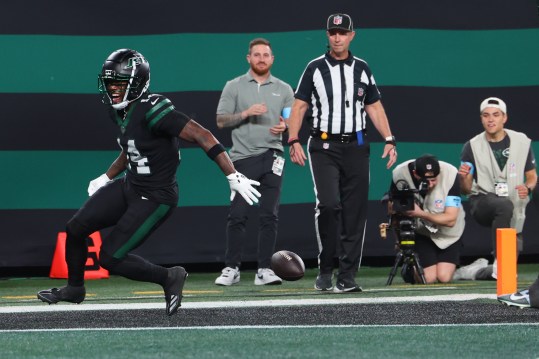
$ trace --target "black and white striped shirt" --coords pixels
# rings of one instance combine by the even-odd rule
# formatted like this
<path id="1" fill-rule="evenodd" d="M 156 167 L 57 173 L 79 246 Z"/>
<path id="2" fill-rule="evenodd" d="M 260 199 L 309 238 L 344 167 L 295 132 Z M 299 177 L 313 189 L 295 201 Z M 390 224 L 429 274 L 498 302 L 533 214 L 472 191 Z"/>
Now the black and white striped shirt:
<path id="1" fill-rule="evenodd" d="M 364 106 L 377 102 L 381 97 L 373 76 L 366 62 L 354 56 L 349 52 L 349 57 L 344 60 L 336 60 L 328 53 L 313 60 L 308 64 L 301 77 L 294 97 L 308 103 L 312 111 L 313 128 L 331 134 L 353 133 L 364 129 L 366 124 L 366 114 Z"/>

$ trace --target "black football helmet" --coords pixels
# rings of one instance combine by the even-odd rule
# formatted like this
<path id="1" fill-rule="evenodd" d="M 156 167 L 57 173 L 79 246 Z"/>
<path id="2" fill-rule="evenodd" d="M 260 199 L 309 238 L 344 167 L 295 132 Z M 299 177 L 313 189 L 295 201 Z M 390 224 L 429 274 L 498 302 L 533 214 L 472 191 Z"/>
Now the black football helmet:
<path id="1" fill-rule="evenodd" d="M 148 90 L 150 82 L 150 67 L 148 62 L 143 55 L 136 51 L 131 49 L 119 49 L 110 54 L 103 64 L 101 73 L 98 76 L 98 89 L 101 94 L 103 103 L 110 105 L 117 110 L 123 109 L 132 102 L 138 99 L 144 93 Z M 113 104 L 112 97 L 107 88 L 107 84 L 112 81 L 124 81 L 128 83 L 124 97 L 121 102 L 117 104 Z"/>

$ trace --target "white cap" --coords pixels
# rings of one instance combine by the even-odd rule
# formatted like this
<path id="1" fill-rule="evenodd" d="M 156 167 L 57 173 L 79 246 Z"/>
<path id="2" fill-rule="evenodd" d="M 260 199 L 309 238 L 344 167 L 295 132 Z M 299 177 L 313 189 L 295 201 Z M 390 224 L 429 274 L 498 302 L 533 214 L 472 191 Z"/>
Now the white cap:
<path id="1" fill-rule="evenodd" d="M 494 97 L 489 97 L 482 102 L 480 106 L 480 113 L 481 113 L 488 107 L 492 107 L 500 109 L 503 113 L 507 114 L 507 109 L 506 105 L 504 101 L 498 98 Z"/>

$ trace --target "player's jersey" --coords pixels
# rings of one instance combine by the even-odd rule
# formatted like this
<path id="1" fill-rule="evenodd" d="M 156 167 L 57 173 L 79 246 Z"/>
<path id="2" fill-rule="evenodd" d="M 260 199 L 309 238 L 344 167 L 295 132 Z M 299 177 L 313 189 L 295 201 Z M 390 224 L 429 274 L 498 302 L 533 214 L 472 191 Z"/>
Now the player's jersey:
<path id="1" fill-rule="evenodd" d="M 165 204 L 176 205 L 178 201 L 178 188 L 176 178 L 176 172 L 180 162 L 179 145 L 178 135 L 189 120 L 186 115 L 176 110 L 169 99 L 161 95 L 147 93 L 128 107 L 127 114 L 123 110 L 117 111 L 111 108 L 110 113 L 113 120 L 120 128 L 120 133 L 117 140 L 122 149 L 128 156 L 129 162 L 126 176 L 127 180 L 141 196 Z"/>

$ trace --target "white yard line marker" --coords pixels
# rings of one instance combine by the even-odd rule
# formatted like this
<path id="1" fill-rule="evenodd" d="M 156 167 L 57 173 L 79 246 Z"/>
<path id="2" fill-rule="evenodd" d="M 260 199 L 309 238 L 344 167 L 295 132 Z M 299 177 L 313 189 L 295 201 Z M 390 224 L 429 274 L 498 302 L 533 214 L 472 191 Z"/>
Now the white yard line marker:
<path id="1" fill-rule="evenodd" d="M 246 329 L 250 330 L 255 329 L 305 329 L 328 328 L 377 328 L 400 327 L 412 328 L 431 327 L 439 328 L 452 327 L 487 327 L 508 326 L 512 327 L 519 326 L 539 326 L 537 322 L 525 323 L 520 322 L 518 323 L 470 323 L 448 324 L 374 324 L 334 325 L 259 325 L 217 326 L 176 327 L 127 327 L 105 328 L 68 328 L 34 329 L 26 329 L 0 330 L 0 333 L 14 333 L 18 332 L 22 333 L 41 332 L 78 332 L 101 331 L 143 331 L 198 330 L 217 330 Z"/>
<path id="2" fill-rule="evenodd" d="M 345 298 L 345 294 L 338 298 L 312 299 L 292 299 L 270 300 L 232 301 L 188 302 L 182 303 L 182 309 L 232 308 L 264 307 L 277 306 L 331 305 L 344 304 L 371 304 L 394 303 L 428 302 L 451 301 L 465 301 L 481 299 L 489 299 L 496 300 L 496 294 L 487 294 L 472 293 L 468 294 L 437 295 L 419 296 L 390 297 L 372 298 Z M 88 311 L 121 310 L 160 309 L 166 308 L 164 301 L 160 303 L 134 303 L 100 304 L 85 303 L 78 305 L 72 304 L 68 304 L 20 306 L 12 306 L 0 307 L 0 313 L 58 312 L 67 311 Z"/>

